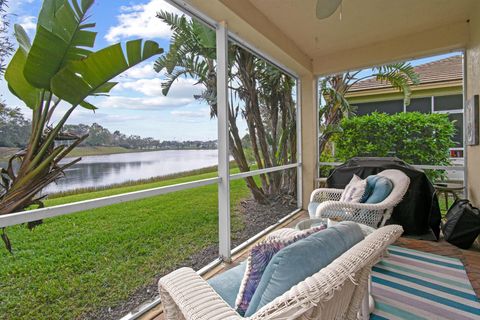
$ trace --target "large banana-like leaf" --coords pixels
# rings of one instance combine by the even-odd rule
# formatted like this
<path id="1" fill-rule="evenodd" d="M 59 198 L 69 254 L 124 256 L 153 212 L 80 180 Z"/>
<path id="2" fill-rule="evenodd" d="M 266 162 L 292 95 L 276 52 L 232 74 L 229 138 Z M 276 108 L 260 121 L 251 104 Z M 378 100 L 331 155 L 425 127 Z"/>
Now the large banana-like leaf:
<path id="1" fill-rule="evenodd" d="M 39 15 L 36 35 L 29 53 L 27 59 L 24 71 L 25 78 L 35 87 L 50 90 L 51 80 L 56 73 L 69 62 L 82 59 L 88 56 L 91 52 L 88 48 L 92 48 L 94 45 L 96 33 L 91 31 L 85 30 L 94 26 L 94 24 L 86 24 L 85 21 L 89 9 L 94 0 L 83 0 L 80 8 L 77 0 L 73 0 L 71 4 L 68 0 L 45 0 Z"/>
<path id="2" fill-rule="evenodd" d="M 34 87 L 25 79 L 23 72 L 29 50 L 30 50 L 31 46 L 28 36 L 24 30 L 20 25 L 14 25 L 15 35 L 19 44 L 17 51 L 13 57 L 6 70 L 5 77 L 8 83 L 9 90 L 29 107 L 34 109 L 39 105 L 41 98 L 41 90 Z"/>
<path id="3" fill-rule="evenodd" d="M 116 44 L 90 54 L 87 58 L 79 61 L 72 61 L 64 68 L 53 77 L 51 84 L 52 93 L 75 106 L 81 103 L 90 95 L 95 95 L 101 93 L 108 93 L 116 83 L 109 81 L 133 66 L 155 55 L 163 53 L 163 49 L 159 47 L 157 43 L 152 41 L 145 41 L 142 49 L 142 40 L 137 40 L 128 41 L 126 45 L 126 57 L 120 44 Z"/>

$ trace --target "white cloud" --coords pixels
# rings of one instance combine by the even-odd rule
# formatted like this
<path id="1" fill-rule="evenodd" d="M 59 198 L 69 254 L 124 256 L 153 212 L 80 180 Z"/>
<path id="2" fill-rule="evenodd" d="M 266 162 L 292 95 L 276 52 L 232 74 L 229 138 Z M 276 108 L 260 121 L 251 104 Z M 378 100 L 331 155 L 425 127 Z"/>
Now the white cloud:
<path id="1" fill-rule="evenodd" d="M 19 11 L 23 11 L 25 10 L 20 10 L 21 8 L 23 6 L 27 4 L 30 5 L 37 1 L 35 0 L 16 0 L 14 1 L 9 1 L 8 4 L 5 9 L 8 14 L 17 14 L 20 12 Z"/>
<path id="2" fill-rule="evenodd" d="M 210 110 L 207 108 L 203 108 L 197 111 L 179 110 L 175 110 L 171 112 L 170 112 L 172 116 L 183 118 L 205 118 L 210 117 Z"/>
<path id="3" fill-rule="evenodd" d="M 160 96 L 156 97 L 148 97 L 144 98 L 138 97 L 112 96 L 104 98 L 106 99 L 100 103 L 97 103 L 97 106 L 104 108 L 123 109 L 134 110 L 152 110 L 164 108 L 172 108 L 181 107 L 189 104 L 194 101 L 193 97 L 191 98 L 177 98 Z"/>
<path id="4" fill-rule="evenodd" d="M 144 63 L 133 67 L 125 72 L 119 77 L 121 78 L 134 79 L 145 79 L 159 77 L 160 74 L 156 72 L 153 68 L 154 63 L 152 62 L 147 62 L 149 63 Z"/>
<path id="5" fill-rule="evenodd" d="M 154 78 L 152 79 L 140 79 L 126 82 L 122 82 L 117 85 L 116 90 L 129 89 L 143 94 L 150 97 L 154 97 L 163 96 L 162 89 L 162 84 L 165 80 L 158 78 Z M 194 95 L 199 95 L 205 87 L 199 84 L 196 85 L 196 80 L 189 78 L 178 78 L 173 85 L 172 85 L 168 94 L 168 97 L 179 98 L 193 98 Z"/>
<path id="6" fill-rule="evenodd" d="M 36 17 L 32 16 L 21 16 L 19 17 L 18 18 L 17 23 L 21 25 L 25 30 L 28 34 L 29 34 L 33 33 L 36 29 Z"/>
<path id="7" fill-rule="evenodd" d="M 162 0 L 150 0 L 148 3 L 128 6 L 122 6 L 120 9 L 122 13 L 117 16 L 118 24 L 110 28 L 105 36 L 105 39 L 110 42 L 116 42 L 122 39 L 130 37 L 154 38 L 158 37 L 159 38 L 169 39 L 171 34 L 170 28 L 164 23 L 156 17 L 156 13 L 162 10 L 170 12 L 181 13 L 180 11 Z"/>
<path id="8" fill-rule="evenodd" d="M 95 113 L 89 110 L 83 109 L 78 109 L 69 117 L 68 124 L 77 124 L 81 123 L 86 124 L 90 124 L 95 122 L 99 123 L 103 125 L 112 123 L 114 124 L 118 123 L 122 123 L 130 121 L 147 120 L 148 117 L 137 115 L 130 115 L 110 114 L 104 113 L 101 109 L 96 111 Z"/>

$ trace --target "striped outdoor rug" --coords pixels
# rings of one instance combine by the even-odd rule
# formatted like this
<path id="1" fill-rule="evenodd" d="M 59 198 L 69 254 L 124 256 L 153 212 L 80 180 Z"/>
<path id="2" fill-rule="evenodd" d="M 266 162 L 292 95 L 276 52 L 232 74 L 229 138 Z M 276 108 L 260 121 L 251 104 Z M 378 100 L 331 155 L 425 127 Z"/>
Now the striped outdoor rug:
<path id="1" fill-rule="evenodd" d="M 440 319 L 468 320 L 480 319 L 480 303 L 469 281 L 463 265 L 460 260 L 403 248 L 395 246 L 389 246 L 390 255 L 384 259 L 373 268 L 372 276 L 373 284 L 372 293 L 374 297 L 376 308 L 370 319 L 423 319 L 427 320 Z"/>

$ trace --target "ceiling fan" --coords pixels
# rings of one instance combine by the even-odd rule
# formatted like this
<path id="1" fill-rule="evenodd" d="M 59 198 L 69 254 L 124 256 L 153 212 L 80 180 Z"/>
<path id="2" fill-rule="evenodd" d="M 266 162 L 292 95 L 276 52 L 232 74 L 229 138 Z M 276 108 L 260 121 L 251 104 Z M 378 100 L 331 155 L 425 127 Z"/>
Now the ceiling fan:
<path id="1" fill-rule="evenodd" d="M 330 17 L 337 9 L 341 4 L 343 0 L 317 0 L 316 11 L 316 15 L 318 19 L 324 19 Z"/>

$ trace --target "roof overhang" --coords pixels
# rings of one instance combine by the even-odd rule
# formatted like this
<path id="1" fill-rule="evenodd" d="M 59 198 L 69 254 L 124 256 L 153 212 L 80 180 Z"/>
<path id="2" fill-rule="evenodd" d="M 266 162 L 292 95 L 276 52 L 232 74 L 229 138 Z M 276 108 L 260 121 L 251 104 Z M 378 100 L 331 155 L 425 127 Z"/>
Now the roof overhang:
<path id="1" fill-rule="evenodd" d="M 452 82 L 434 85 L 430 84 L 412 86 L 411 98 L 418 98 L 436 96 L 441 96 L 463 94 L 463 81 L 450 81 Z M 403 93 L 393 88 L 384 88 L 380 89 L 366 90 L 348 93 L 346 97 L 350 103 L 359 103 L 380 101 L 399 100 L 403 99 L 404 97 Z"/>

